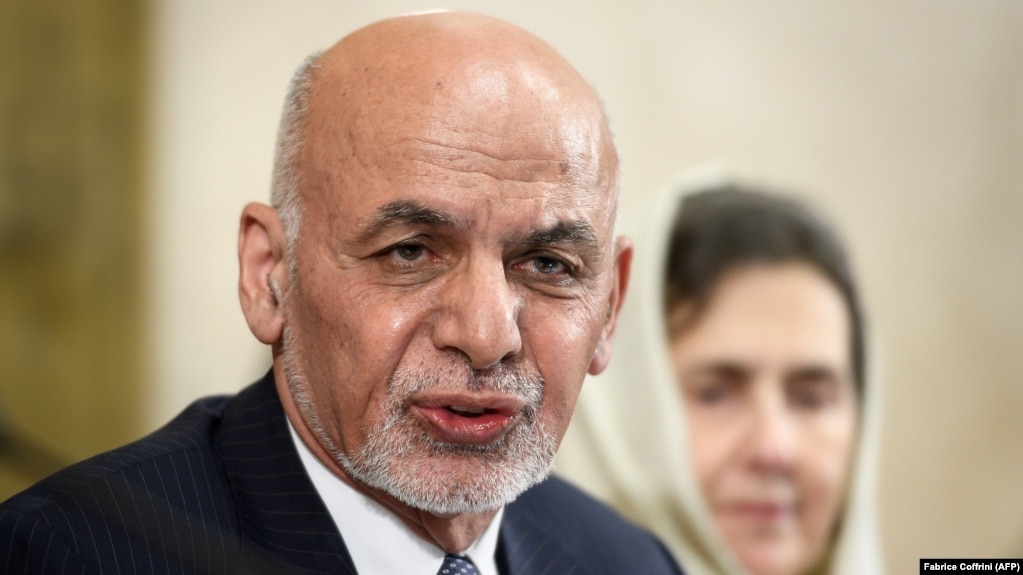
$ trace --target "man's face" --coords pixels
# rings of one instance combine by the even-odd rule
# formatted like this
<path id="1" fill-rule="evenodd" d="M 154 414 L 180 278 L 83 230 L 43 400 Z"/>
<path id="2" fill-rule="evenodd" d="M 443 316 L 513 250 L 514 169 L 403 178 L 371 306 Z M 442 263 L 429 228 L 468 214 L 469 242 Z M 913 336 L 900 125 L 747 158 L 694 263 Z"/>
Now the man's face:
<path id="1" fill-rule="evenodd" d="M 303 162 L 303 216 L 284 297 L 286 323 L 282 358 L 289 385 L 304 419 L 350 477 L 419 509 L 446 514 L 495 509 L 546 475 L 569 419 L 585 372 L 603 368 L 594 358 L 611 314 L 616 257 L 612 235 L 614 168 L 598 141 L 602 136 L 591 110 L 515 105 L 514 78 L 492 73 L 470 82 L 430 82 L 431 94 L 417 93 L 350 111 L 346 122 L 327 122 L 311 132 Z M 348 89 L 376 90 L 371 82 Z"/>

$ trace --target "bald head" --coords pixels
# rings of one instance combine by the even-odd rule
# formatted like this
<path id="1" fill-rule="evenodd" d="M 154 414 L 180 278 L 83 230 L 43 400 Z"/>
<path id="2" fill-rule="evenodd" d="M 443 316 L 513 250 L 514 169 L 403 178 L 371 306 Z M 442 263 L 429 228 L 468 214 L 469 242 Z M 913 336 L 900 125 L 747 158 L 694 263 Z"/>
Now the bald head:
<path id="1" fill-rule="evenodd" d="M 460 78 L 471 82 L 474 76 L 506 75 L 509 81 L 521 81 L 524 85 L 545 91 L 534 95 L 542 100 L 556 96 L 550 89 L 562 92 L 561 96 L 596 99 L 591 89 L 571 65 L 550 46 L 529 32 L 500 20 L 477 14 L 457 12 L 440 12 L 406 16 L 381 21 L 355 31 L 324 53 L 320 61 L 326 78 L 355 81 L 361 79 L 372 85 L 413 85 L 430 84 L 446 78 L 455 81 Z"/>
<path id="2" fill-rule="evenodd" d="M 351 33 L 325 52 L 313 56 L 300 68 L 291 86 L 279 137 L 272 203 L 279 208 L 290 240 L 298 233 L 299 206 L 345 183 L 350 160 L 377 154 L 379 146 L 415 139 L 434 145 L 420 153 L 445 156 L 445 149 L 458 150 L 453 169 L 481 170 L 501 179 L 503 167 L 488 160 L 496 158 L 505 164 L 537 161 L 533 149 L 539 144 L 547 154 L 562 157 L 557 169 L 573 175 L 576 185 L 607 190 L 614 208 L 618 174 L 617 155 L 598 96 L 577 71 L 549 45 L 525 30 L 493 18 L 473 13 L 439 12 L 398 17 L 377 22 Z M 537 172 L 551 168 L 536 164 Z"/>

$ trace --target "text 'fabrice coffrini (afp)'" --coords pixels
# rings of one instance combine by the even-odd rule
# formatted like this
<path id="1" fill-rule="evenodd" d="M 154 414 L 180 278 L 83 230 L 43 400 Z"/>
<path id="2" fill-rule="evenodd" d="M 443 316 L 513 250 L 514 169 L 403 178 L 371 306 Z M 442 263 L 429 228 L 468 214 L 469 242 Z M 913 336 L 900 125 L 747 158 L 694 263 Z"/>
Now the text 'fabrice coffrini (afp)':
<path id="1" fill-rule="evenodd" d="M 919 574 L 939 572 L 985 572 L 1008 573 L 1020 573 L 1023 565 L 1023 559 L 1018 558 L 1012 559 L 957 559 L 943 558 L 939 559 L 927 558 L 921 558 L 919 562 Z"/>

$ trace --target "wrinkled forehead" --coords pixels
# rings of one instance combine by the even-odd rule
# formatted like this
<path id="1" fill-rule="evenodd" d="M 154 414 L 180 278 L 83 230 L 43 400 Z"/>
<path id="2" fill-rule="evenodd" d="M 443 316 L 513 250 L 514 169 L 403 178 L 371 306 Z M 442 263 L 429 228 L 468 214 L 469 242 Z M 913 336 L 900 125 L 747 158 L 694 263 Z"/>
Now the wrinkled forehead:
<path id="1" fill-rule="evenodd" d="M 483 175 L 511 183 L 544 183 L 556 190 L 576 192 L 578 201 L 595 206 L 604 202 L 614 211 L 617 188 L 617 157 L 600 104 L 590 86 L 549 47 L 525 43 L 495 44 L 489 40 L 435 34 L 424 39 L 414 36 L 398 43 L 356 42 L 352 46 L 340 45 L 324 55 L 311 85 L 302 168 L 308 182 L 330 182 L 332 186 L 319 188 L 319 193 L 365 194 L 372 190 L 351 185 L 355 179 L 385 182 L 394 177 L 452 178 L 456 185 L 465 184 L 470 175 Z"/>

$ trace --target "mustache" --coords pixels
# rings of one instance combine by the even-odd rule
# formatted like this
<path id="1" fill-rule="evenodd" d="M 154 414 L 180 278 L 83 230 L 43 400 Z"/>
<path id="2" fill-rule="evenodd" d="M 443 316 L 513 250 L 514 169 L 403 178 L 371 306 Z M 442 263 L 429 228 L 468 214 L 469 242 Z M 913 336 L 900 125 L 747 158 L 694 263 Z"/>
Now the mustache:
<path id="1" fill-rule="evenodd" d="M 543 376 L 534 367 L 523 364 L 499 364 L 486 369 L 474 369 L 463 362 L 453 361 L 440 366 L 415 365 L 399 367 L 391 376 L 388 387 L 388 394 L 392 401 L 399 403 L 404 408 L 410 404 L 410 398 L 416 394 L 429 390 L 464 391 L 479 393 L 484 391 L 519 397 L 533 410 L 539 407 L 542 400 L 545 383 Z"/>

